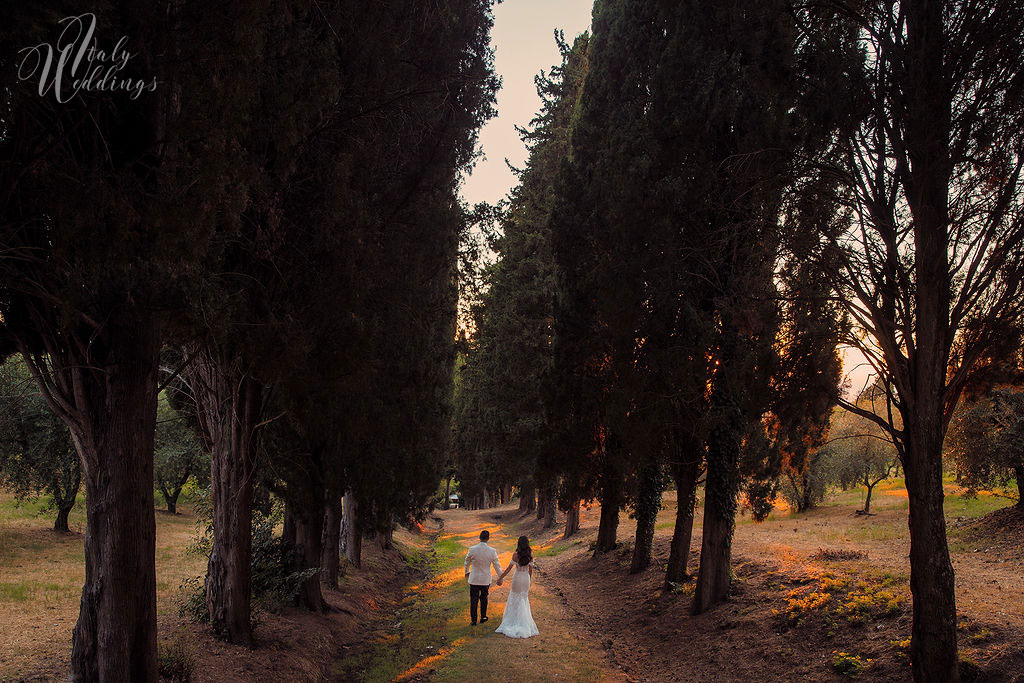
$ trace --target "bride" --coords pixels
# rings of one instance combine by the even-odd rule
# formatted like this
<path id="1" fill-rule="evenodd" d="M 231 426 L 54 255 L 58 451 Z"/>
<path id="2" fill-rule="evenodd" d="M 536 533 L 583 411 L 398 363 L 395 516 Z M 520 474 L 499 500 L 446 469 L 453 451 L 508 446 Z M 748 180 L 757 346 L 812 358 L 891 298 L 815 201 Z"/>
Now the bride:
<path id="1" fill-rule="evenodd" d="M 495 631 L 514 638 L 528 638 L 540 633 L 532 617 L 528 594 L 534 565 L 531 546 L 526 535 L 518 538 L 517 550 L 513 555 L 510 563 L 498 579 L 497 583 L 500 587 L 505 576 L 515 567 L 515 572 L 511 584 L 501 625 Z"/>

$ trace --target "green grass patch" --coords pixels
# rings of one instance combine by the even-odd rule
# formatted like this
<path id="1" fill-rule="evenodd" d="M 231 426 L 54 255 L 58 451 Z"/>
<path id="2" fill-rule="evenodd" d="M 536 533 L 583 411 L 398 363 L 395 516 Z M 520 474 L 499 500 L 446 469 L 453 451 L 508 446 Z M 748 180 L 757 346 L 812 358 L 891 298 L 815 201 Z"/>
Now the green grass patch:
<path id="1" fill-rule="evenodd" d="M 27 584 L 23 582 L 17 583 L 0 583 L 0 601 L 15 602 L 23 602 L 27 601 L 28 597 L 29 588 Z"/>

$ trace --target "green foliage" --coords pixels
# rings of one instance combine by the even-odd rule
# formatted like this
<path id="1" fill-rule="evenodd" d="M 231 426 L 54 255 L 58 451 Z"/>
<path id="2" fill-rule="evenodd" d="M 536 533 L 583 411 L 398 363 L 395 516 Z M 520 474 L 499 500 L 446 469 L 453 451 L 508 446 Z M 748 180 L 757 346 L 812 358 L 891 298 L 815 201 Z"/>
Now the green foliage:
<path id="1" fill-rule="evenodd" d="M 60 510 L 66 526 L 66 513 L 74 506 L 81 480 L 79 457 L 74 447 L 67 427 L 51 410 L 19 355 L 7 360 L 0 368 L 0 484 L 12 490 L 18 500 L 33 498 L 45 492 L 51 496 L 53 506 Z"/>
<path id="2" fill-rule="evenodd" d="M 1024 492 L 1024 444 L 1024 392 L 1016 387 L 995 388 L 983 395 L 960 405 L 953 416 L 945 444 L 945 456 L 953 463 L 969 491 L 999 485 L 1005 486 L 1014 479 L 1019 492 Z"/>
<path id="3" fill-rule="evenodd" d="M 154 456 L 154 479 L 158 490 L 162 495 L 169 509 L 173 508 L 180 494 L 190 479 L 195 479 L 200 486 L 208 486 L 210 468 L 208 452 L 203 447 L 194 431 L 168 402 L 163 394 L 158 401 Z"/>
<path id="4" fill-rule="evenodd" d="M 855 677 L 859 675 L 870 666 L 872 660 L 863 658 L 857 655 L 844 652 L 833 651 L 832 667 L 834 672 L 842 676 Z"/>

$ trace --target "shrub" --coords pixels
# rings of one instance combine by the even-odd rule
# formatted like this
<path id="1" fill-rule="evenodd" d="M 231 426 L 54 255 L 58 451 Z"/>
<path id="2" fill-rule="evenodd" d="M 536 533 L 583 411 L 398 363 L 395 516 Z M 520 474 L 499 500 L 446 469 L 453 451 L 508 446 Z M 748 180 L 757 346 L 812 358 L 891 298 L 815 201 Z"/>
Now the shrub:
<path id="1" fill-rule="evenodd" d="M 834 651 L 832 665 L 833 671 L 840 675 L 851 677 L 856 677 L 866 669 L 870 664 L 872 660 L 862 658 L 859 656 L 843 652 Z"/>
<path id="2" fill-rule="evenodd" d="M 158 673 L 161 679 L 177 683 L 186 683 L 190 681 L 194 668 L 194 661 L 190 650 L 184 638 L 180 634 L 167 643 L 158 643 L 157 656 Z"/>

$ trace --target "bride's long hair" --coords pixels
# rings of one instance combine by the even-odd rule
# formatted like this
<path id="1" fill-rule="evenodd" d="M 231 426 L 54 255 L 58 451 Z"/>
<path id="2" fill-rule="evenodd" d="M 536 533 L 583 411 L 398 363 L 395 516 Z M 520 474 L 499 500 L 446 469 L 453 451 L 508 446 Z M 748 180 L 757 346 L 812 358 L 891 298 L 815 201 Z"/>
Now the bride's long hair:
<path id="1" fill-rule="evenodd" d="M 533 558 L 532 550 L 527 536 L 520 536 L 519 538 L 516 552 L 519 565 L 524 566 L 529 565 Z"/>

